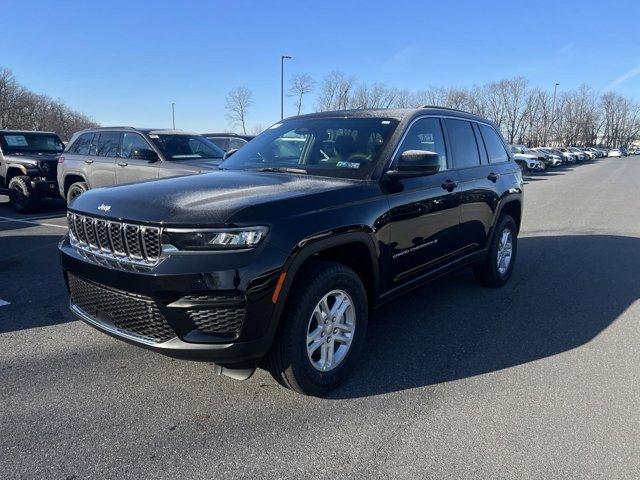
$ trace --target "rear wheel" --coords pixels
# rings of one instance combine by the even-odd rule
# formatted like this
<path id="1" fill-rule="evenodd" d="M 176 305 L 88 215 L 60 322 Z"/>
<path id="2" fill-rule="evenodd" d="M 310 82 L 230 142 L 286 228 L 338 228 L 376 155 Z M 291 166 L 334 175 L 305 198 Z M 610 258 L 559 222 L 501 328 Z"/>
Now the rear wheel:
<path id="1" fill-rule="evenodd" d="M 494 287 L 500 287 L 507 283 L 512 273 L 514 267 L 517 249 L 517 230 L 515 222 L 511 216 L 507 215 L 503 215 L 498 222 L 496 230 L 490 246 L 487 258 L 480 264 L 474 266 L 474 274 L 477 281 L 482 285 Z"/>
<path id="2" fill-rule="evenodd" d="M 336 388 L 349 374 L 358 359 L 366 333 L 368 312 L 366 291 L 358 275 L 346 266 L 333 262 L 317 261 L 296 277 L 297 286 L 291 293 L 278 335 L 266 360 L 270 372 L 279 383 L 300 393 L 318 396 Z"/>
<path id="3" fill-rule="evenodd" d="M 76 182 L 70 186 L 67 192 L 66 200 L 68 205 L 76 198 L 88 190 L 88 185 L 84 182 Z"/>
<path id="4" fill-rule="evenodd" d="M 15 176 L 10 180 L 9 185 L 10 197 L 11 203 L 16 212 L 21 213 L 28 213 L 37 209 L 40 205 L 40 197 L 34 186 L 30 177 L 26 176 Z"/>

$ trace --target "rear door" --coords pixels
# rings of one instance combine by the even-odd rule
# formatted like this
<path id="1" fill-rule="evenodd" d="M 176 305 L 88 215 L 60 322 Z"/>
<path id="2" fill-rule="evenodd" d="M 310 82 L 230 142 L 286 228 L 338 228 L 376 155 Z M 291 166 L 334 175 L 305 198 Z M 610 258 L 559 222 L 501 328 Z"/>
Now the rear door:
<path id="1" fill-rule="evenodd" d="M 451 148 L 452 163 L 459 176 L 460 220 L 460 253 L 463 254 L 483 247 L 486 241 L 487 232 L 491 225 L 491 188 L 488 188 L 490 181 L 486 178 L 489 174 L 489 168 L 484 149 L 479 140 L 480 135 L 474 122 L 464 119 L 447 118 L 445 122 L 447 134 Z"/>
<path id="2" fill-rule="evenodd" d="M 89 156 L 85 159 L 85 163 L 88 161 L 93 162 L 88 165 L 87 169 L 89 173 L 91 188 L 116 185 L 116 178 L 115 165 L 118 156 L 120 140 L 120 133 L 116 131 L 101 131 L 94 134 L 89 151 Z"/>
<path id="3" fill-rule="evenodd" d="M 118 184 L 128 183 L 158 178 L 160 162 L 136 157 L 136 152 L 140 150 L 155 150 L 143 136 L 135 132 L 123 132 L 122 137 L 122 145 L 120 157 L 117 162 L 116 173 L 116 179 Z"/>
<path id="4" fill-rule="evenodd" d="M 392 273 L 392 288 L 404 282 L 424 274 L 444 263 L 454 256 L 459 247 L 459 199 L 455 185 L 458 180 L 457 173 L 451 170 L 440 118 L 435 117 L 423 117 L 414 122 L 403 139 L 393 161 L 395 162 L 405 150 L 428 150 L 438 153 L 440 160 L 440 171 L 434 175 L 412 178 L 399 179 L 391 184 L 391 191 L 388 196 L 390 207 L 389 215 L 390 229 L 390 262 Z"/>

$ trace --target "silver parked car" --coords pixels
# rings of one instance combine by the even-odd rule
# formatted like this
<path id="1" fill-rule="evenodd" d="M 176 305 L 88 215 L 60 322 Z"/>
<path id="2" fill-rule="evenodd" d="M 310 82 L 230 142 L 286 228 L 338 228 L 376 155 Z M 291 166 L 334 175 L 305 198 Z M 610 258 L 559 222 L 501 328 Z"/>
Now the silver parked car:
<path id="1" fill-rule="evenodd" d="M 57 177 L 60 193 L 68 203 L 88 189 L 166 177 L 193 174 L 216 169 L 223 159 L 225 153 L 209 140 L 201 135 L 177 130 L 136 129 L 131 127 L 105 127 L 84 130 L 75 134 L 58 160 Z"/>

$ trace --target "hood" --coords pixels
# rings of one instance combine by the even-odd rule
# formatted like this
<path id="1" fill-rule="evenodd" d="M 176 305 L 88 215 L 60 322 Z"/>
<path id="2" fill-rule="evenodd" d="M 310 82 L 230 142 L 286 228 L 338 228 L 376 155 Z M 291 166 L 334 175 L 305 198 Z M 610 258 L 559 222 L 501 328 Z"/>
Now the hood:
<path id="1" fill-rule="evenodd" d="M 4 157 L 7 161 L 13 162 L 13 161 L 21 163 L 37 164 L 38 162 L 45 161 L 57 162 L 58 158 L 60 157 L 61 153 L 40 153 L 42 154 L 34 153 L 29 153 L 27 154 L 5 154 Z"/>
<path id="2" fill-rule="evenodd" d="M 198 172 L 202 171 L 217 170 L 219 165 L 222 163 L 223 159 L 206 159 L 182 160 L 178 162 L 173 162 L 181 167 L 186 171 L 192 171 Z"/>
<path id="3" fill-rule="evenodd" d="M 530 161 L 534 161 L 538 159 L 538 157 L 537 155 L 529 154 L 514 154 L 514 158 L 519 159 L 527 160 Z"/>
<path id="4" fill-rule="evenodd" d="M 90 190 L 74 200 L 68 209 L 90 215 L 151 224 L 162 224 L 176 226 L 223 226 L 235 214 L 250 207 L 273 202 L 284 201 L 328 191 L 353 188 L 361 183 L 356 181 L 277 173 L 237 171 L 216 171 L 210 173 L 148 181 L 139 183 Z"/>

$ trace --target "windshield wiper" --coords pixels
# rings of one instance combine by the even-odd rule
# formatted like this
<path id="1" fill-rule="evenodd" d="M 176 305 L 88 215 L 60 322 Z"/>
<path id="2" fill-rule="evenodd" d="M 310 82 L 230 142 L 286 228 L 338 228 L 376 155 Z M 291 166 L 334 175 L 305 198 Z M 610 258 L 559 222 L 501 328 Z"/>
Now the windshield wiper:
<path id="1" fill-rule="evenodd" d="M 301 174 L 305 174 L 308 172 L 304 169 L 295 168 L 287 167 L 262 167 L 260 168 L 251 168 L 250 170 L 262 172 L 290 173 Z"/>

